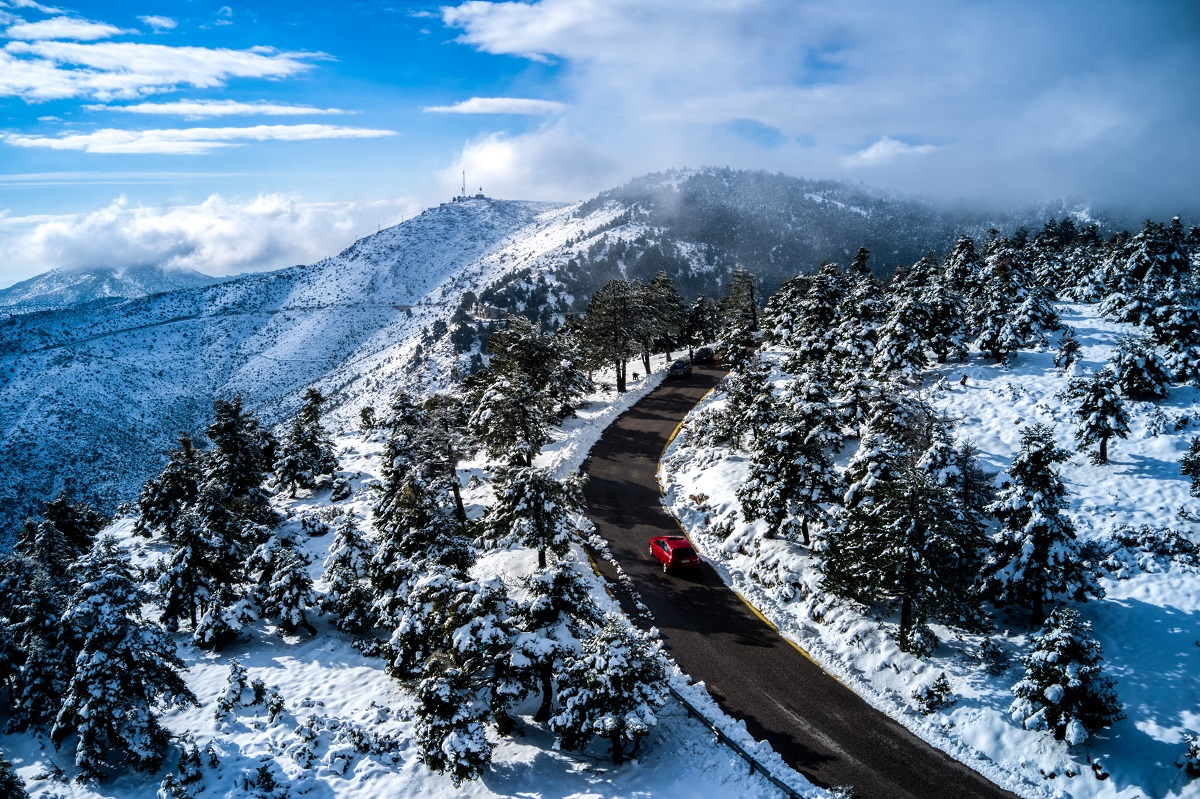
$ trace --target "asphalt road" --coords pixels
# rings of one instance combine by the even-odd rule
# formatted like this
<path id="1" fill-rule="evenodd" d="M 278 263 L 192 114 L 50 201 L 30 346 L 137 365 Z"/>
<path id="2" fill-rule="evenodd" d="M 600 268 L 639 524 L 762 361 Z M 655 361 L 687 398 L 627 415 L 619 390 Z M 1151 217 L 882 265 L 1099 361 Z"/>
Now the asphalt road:
<path id="1" fill-rule="evenodd" d="M 645 627 L 656 626 L 671 656 L 690 677 L 703 682 L 727 714 L 743 720 L 754 738 L 768 740 L 789 764 L 821 787 L 849 787 L 862 799 L 956 799 L 1014 797 L 963 764 L 925 743 L 875 709 L 822 670 L 750 610 L 707 564 L 694 576 L 665 575 L 648 550 L 648 540 L 656 534 L 680 532 L 677 523 L 662 506 L 657 481 L 657 463 L 673 430 L 700 398 L 724 376 L 720 370 L 698 367 L 690 378 L 670 379 L 616 420 L 593 449 L 582 470 L 589 477 L 585 492 L 589 515 L 629 579 L 637 600 L 618 586 L 615 567 L 601 559 L 597 564 L 628 612 Z"/>

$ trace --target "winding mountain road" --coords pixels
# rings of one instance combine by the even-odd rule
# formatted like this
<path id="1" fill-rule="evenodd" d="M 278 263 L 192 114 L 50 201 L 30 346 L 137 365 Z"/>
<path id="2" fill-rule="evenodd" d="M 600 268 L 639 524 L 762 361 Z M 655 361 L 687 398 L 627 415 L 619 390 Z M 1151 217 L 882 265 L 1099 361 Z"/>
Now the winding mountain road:
<path id="1" fill-rule="evenodd" d="M 1016 799 L 1010 794 L 944 753 L 929 746 L 828 675 L 751 610 L 707 564 L 694 577 L 666 576 L 647 550 L 652 535 L 679 532 L 678 525 L 661 504 L 657 481 L 658 460 L 674 429 L 696 403 L 724 375 L 720 370 L 697 367 L 691 378 L 668 380 L 616 420 L 606 431 L 584 464 L 588 513 L 621 569 L 627 574 L 635 597 L 619 585 L 615 565 L 598 559 L 598 565 L 628 613 L 646 627 L 656 626 L 671 656 L 692 679 L 701 680 L 728 715 L 744 720 L 748 731 L 759 740 L 766 739 L 787 762 L 820 787 L 848 787 L 861 799 Z"/>

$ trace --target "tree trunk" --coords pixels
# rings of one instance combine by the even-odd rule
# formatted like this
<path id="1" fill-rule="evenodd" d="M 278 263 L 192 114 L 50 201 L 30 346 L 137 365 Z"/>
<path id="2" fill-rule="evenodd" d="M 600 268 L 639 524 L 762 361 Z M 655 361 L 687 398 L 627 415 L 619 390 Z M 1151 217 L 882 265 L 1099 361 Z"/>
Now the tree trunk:
<path id="1" fill-rule="evenodd" d="M 642 358 L 646 376 L 651 375 L 651 354 L 648 347 L 643 349 L 642 354 Z"/>
<path id="2" fill-rule="evenodd" d="M 614 362 L 616 377 L 616 385 L 618 393 L 624 393 L 626 390 L 626 365 L 623 358 Z"/>
<path id="3" fill-rule="evenodd" d="M 801 530 L 803 542 L 806 546 L 810 545 L 809 524 L 809 520 L 807 516 L 803 516 L 801 523 Z"/>
<path id="4" fill-rule="evenodd" d="M 545 569 L 547 565 L 546 547 L 544 543 L 538 547 L 538 565 L 539 569 Z"/>
<path id="5" fill-rule="evenodd" d="M 533 718 L 535 721 L 544 722 L 550 718 L 552 712 L 554 699 L 553 682 L 553 673 L 551 664 L 547 664 L 541 668 L 539 677 L 541 684 L 542 699 L 540 705 Z"/>
<path id="6" fill-rule="evenodd" d="M 1099 444 L 1099 451 L 1097 461 L 1101 464 L 1107 463 L 1108 457 L 1108 437 L 1101 437 Z"/>
<path id="7" fill-rule="evenodd" d="M 613 732 L 609 737 L 611 744 L 611 751 L 613 763 L 618 766 L 624 762 L 624 757 L 623 746 L 620 732 Z"/>
<path id="8" fill-rule="evenodd" d="M 1040 626 L 1045 620 L 1045 616 L 1043 604 L 1043 599 L 1040 589 L 1033 599 L 1032 616 L 1031 621 L 1034 626 Z"/>

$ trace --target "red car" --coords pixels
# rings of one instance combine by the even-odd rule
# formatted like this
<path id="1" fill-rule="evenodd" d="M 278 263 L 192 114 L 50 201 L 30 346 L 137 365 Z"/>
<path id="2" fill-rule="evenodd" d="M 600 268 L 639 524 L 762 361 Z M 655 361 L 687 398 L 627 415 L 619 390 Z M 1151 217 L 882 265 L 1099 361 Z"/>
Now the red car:
<path id="1" fill-rule="evenodd" d="M 696 552 L 687 538 L 680 536 L 660 536 L 650 539 L 649 545 L 650 552 L 661 564 L 664 572 L 674 569 L 684 569 L 693 570 L 699 568 L 700 560 Z"/>

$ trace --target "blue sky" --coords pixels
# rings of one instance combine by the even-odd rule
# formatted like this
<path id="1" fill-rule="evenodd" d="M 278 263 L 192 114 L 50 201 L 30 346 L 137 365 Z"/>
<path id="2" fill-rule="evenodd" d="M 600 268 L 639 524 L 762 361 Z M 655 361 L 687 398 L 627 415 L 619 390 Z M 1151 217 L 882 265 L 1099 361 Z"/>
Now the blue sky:
<path id="1" fill-rule="evenodd" d="M 579 200 L 645 172 L 685 166 L 726 165 L 859 182 L 942 200 L 1007 206 L 1066 196 L 1139 214 L 1194 213 L 1200 205 L 1200 6 L 1193 2 L 920 2 L 768 0 L 537 0 L 526 2 L 231 3 L 179 0 L 150 4 L 0 0 L 0 286 L 53 267 L 162 263 L 224 274 L 311 261 L 457 192 L 460 172 L 490 195 L 526 199 Z"/>

